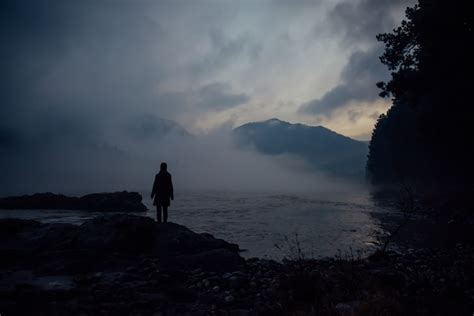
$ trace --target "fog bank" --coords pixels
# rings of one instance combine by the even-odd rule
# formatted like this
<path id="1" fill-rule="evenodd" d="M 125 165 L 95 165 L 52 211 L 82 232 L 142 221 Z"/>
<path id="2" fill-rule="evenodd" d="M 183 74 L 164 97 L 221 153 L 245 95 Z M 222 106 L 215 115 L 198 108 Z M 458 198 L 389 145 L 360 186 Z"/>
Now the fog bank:
<path id="1" fill-rule="evenodd" d="M 0 160 L 1 166 L 8 166 L 2 173 L 0 195 L 26 194 L 49 191 L 68 194 L 79 194 L 102 191 L 129 190 L 145 192 L 151 189 L 152 182 L 161 162 L 167 162 L 176 190 L 221 190 L 267 192 L 330 192 L 344 190 L 354 190 L 360 186 L 313 171 L 300 158 L 289 156 L 265 156 L 250 150 L 240 150 L 234 144 L 230 129 L 224 128 L 215 130 L 205 135 L 195 136 L 174 131 L 166 134 L 153 137 L 138 138 L 126 128 L 110 131 L 109 138 L 105 138 L 100 142 L 68 142 L 57 138 L 49 142 L 35 142 L 3 154 Z"/>

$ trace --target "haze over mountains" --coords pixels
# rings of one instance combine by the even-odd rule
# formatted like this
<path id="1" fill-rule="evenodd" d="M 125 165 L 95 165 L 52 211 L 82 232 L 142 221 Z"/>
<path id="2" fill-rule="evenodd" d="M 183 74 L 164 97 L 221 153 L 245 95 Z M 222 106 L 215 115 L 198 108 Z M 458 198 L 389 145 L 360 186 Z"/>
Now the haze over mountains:
<path id="1" fill-rule="evenodd" d="M 258 153 L 270 156 L 290 155 L 302 160 L 312 169 L 334 175 L 346 177 L 363 177 L 365 168 L 368 146 L 366 142 L 358 141 L 339 134 L 322 126 L 310 126 L 302 124 L 294 124 L 273 118 L 268 120 L 260 122 L 247 123 L 232 130 L 232 135 L 238 149 L 253 149 Z M 134 121 L 135 125 L 129 127 L 130 136 L 136 141 L 141 142 L 159 141 L 167 137 L 180 142 L 189 142 L 192 135 L 177 123 L 173 121 L 153 116 L 144 116 Z"/>
<path id="2" fill-rule="evenodd" d="M 144 115 L 138 117 L 127 125 L 127 130 L 130 136 L 138 140 L 149 139 L 159 139 L 168 135 L 171 134 L 179 136 L 191 136 L 191 134 L 180 125 L 174 121 L 150 115 Z"/>
<path id="3" fill-rule="evenodd" d="M 309 188 L 327 188 L 329 180 L 326 175 L 362 179 L 366 160 L 367 144 L 345 137 L 320 126 L 316 127 L 289 123 L 274 119 L 263 122 L 245 124 L 230 131 L 226 129 L 212 131 L 206 135 L 192 135 L 176 122 L 151 115 L 138 115 L 105 127 L 103 133 L 48 133 L 47 129 L 31 135 L 25 133 L 11 136 L 16 148 L 7 146 L 10 142 L 0 142 L 0 163 L 8 168 L 3 170 L 0 180 L 0 195 L 28 194 L 48 191 L 70 195 L 119 190 L 139 191 L 148 189 L 153 176 L 161 161 L 169 162 L 175 181 L 182 188 L 195 189 L 264 190 L 305 190 Z"/>
<path id="4" fill-rule="evenodd" d="M 368 150 L 367 142 L 358 141 L 337 133 L 322 126 L 310 126 L 302 124 L 293 124 L 275 118 L 264 121 L 248 123 L 231 130 L 238 149 L 252 149 L 261 154 L 270 156 L 291 155 L 304 161 L 311 169 L 342 177 L 363 178 L 364 174 Z M 133 136 L 142 137 L 142 141 L 146 139 L 159 140 L 165 137 L 189 137 L 193 136 L 177 123 L 172 121 L 156 117 L 144 117 L 133 130 Z"/>
<path id="5" fill-rule="evenodd" d="M 300 124 L 293 124 L 275 118 L 265 121 L 246 124 L 234 129 L 234 134 L 240 147 L 252 147 L 257 151 L 264 154 L 273 156 L 285 154 L 295 155 L 305 160 L 314 169 L 334 175 L 349 177 L 363 177 L 364 173 L 368 147 L 365 142 L 357 141 L 348 137 L 341 135 L 322 126 L 311 126 Z"/>

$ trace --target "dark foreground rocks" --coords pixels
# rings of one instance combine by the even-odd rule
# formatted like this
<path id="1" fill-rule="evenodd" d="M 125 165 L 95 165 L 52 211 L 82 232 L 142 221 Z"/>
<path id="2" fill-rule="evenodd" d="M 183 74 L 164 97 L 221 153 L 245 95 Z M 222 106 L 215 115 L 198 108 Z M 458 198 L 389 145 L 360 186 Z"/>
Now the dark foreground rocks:
<path id="1" fill-rule="evenodd" d="M 366 259 L 343 258 L 276 262 L 271 260 L 255 259 L 243 260 L 238 253 L 238 246 L 215 238 L 208 234 L 197 234 L 182 226 L 170 223 L 159 225 L 149 218 L 126 215 L 115 215 L 91 220 L 80 226 L 62 224 L 41 224 L 35 221 L 0 220 L 0 310 L 3 315 L 268 315 L 470 315 L 474 307 L 474 250 L 461 245 L 443 250 L 414 250 L 403 255 L 395 253 L 378 253 Z"/>
<path id="2" fill-rule="evenodd" d="M 103 193 L 97 193 L 85 195 L 81 197 L 69 197 L 64 195 L 51 193 L 38 193 L 31 195 L 17 196 L 0 198 L 0 209 L 39 209 L 62 210 L 82 210 L 105 211 L 133 211 L 135 212 L 148 210 L 142 202 L 142 197 L 138 192 L 133 192 L 121 191 L 123 192 Z"/>

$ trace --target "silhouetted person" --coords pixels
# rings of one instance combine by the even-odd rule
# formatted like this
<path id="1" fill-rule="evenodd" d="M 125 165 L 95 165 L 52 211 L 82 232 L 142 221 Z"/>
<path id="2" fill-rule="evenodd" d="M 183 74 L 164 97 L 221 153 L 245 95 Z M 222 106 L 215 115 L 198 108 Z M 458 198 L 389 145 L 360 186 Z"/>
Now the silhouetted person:
<path id="1" fill-rule="evenodd" d="M 167 170 L 167 165 L 164 161 L 160 166 L 160 173 L 156 174 L 151 195 L 151 198 L 155 198 L 154 199 L 153 205 L 155 205 L 157 209 L 157 221 L 161 224 L 161 213 L 163 216 L 163 222 L 166 223 L 168 215 L 168 208 L 170 204 L 170 199 L 173 200 L 174 196 L 172 180 L 171 174 Z"/>

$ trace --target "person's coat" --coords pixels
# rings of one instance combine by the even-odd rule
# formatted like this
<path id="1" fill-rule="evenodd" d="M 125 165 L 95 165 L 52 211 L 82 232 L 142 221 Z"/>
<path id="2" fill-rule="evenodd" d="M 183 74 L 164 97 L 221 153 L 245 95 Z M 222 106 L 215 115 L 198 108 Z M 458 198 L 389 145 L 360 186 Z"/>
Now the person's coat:
<path id="1" fill-rule="evenodd" d="M 160 171 L 155 177 L 152 191 L 152 195 L 154 198 L 153 205 L 158 206 L 170 206 L 170 199 L 173 200 L 174 196 L 172 180 L 171 174 L 166 171 Z"/>

